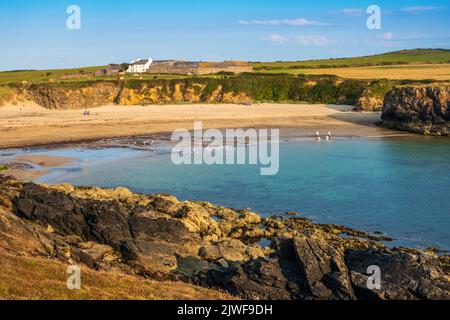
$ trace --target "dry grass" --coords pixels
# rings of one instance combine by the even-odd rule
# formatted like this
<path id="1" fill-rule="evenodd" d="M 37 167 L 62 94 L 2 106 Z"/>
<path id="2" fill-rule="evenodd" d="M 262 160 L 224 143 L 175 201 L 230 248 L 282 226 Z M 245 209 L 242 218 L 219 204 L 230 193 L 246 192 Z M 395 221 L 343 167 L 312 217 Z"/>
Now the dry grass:
<path id="1" fill-rule="evenodd" d="M 66 289 L 66 266 L 58 262 L 35 258 L 19 257 L 0 254 L 0 299 L 13 300 L 131 300 L 218 300 L 236 299 L 227 294 L 183 283 L 161 282 L 156 282 L 112 272 L 98 272 L 82 267 L 81 275 L 82 279 L 82 289 L 73 291 Z"/>
<path id="2" fill-rule="evenodd" d="M 317 75 L 320 74 L 332 74 L 340 77 L 354 79 L 381 79 L 404 80 L 421 80 L 425 79 L 442 80 L 450 80 L 450 64 L 419 64 L 415 65 L 380 66 L 368 67 L 331 68 L 309 69 L 279 69 L 267 71 L 266 72 L 275 73 L 308 74 Z"/>

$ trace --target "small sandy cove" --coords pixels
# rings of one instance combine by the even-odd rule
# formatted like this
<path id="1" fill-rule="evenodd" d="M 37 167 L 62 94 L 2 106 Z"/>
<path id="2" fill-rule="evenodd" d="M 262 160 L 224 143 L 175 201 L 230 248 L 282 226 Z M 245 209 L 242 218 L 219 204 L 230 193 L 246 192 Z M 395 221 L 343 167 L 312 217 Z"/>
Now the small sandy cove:
<path id="1" fill-rule="evenodd" d="M 368 137 L 395 135 L 394 132 L 377 127 L 373 124 L 379 119 L 380 115 L 373 113 L 353 113 L 350 106 L 303 105 L 295 104 L 260 104 L 251 106 L 235 105 L 168 105 L 134 106 L 122 106 L 112 105 L 91 109 L 87 117 L 82 110 L 48 110 L 28 101 L 16 106 L 10 105 L 0 107 L 0 148 L 9 148 L 33 146 L 107 138 L 142 135 L 171 132 L 179 128 L 192 129 L 195 120 L 203 120 L 203 128 L 234 128 L 255 127 L 278 128 L 297 128 L 300 136 L 313 136 L 319 129 L 325 132 L 332 131 L 334 135 Z"/>
<path id="2" fill-rule="evenodd" d="M 13 160 L 10 168 L 6 170 L 1 172 L 2 174 L 14 176 L 16 179 L 24 181 L 33 181 L 48 173 L 50 168 L 63 166 L 71 164 L 75 159 L 64 157 L 34 154 L 31 155 L 25 155 L 14 158 Z M 38 169 L 34 168 L 38 165 Z"/>

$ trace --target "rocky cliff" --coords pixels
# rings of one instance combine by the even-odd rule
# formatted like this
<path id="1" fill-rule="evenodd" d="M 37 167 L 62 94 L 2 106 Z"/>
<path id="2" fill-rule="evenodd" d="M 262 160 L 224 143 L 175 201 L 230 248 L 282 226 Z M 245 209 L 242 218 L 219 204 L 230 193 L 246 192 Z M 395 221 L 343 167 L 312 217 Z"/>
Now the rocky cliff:
<path id="1" fill-rule="evenodd" d="M 41 83 L 27 84 L 19 86 L 19 91 L 24 98 L 31 100 L 48 109 L 77 109 L 90 108 L 106 104 L 135 105 L 165 104 L 174 103 L 228 103 L 245 104 L 249 102 L 288 102 L 297 103 L 301 102 L 356 105 L 367 85 L 368 81 L 350 80 L 343 80 L 333 76 L 301 76 L 279 75 L 244 74 L 237 76 L 220 76 L 208 78 L 185 78 L 112 81 L 85 81 L 54 83 Z"/>
<path id="2" fill-rule="evenodd" d="M 69 85 L 53 84 L 33 84 L 28 86 L 24 86 L 21 90 L 21 94 L 27 99 L 32 101 L 48 109 L 64 110 L 71 109 L 82 109 L 96 107 L 113 103 L 118 97 L 120 93 L 120 86 L 112 82 L 95 82 L 91 83 L 84 83 L 80 85 Z"/>
<path id="3" fill-rule="evenodd" d="M 450 87 L 445 86 L 439 87 L 405 87 L 397 88 L 391 91 L 386 95 L 383 108 L 382 120 L 384 126 L 391 128 L 415 132 L 423 134 L 443 135 L 450 136 Z"/>
<path id="4" fill-rule="evenodd" d="M 429 252 L 407 249 L 388 249 L 378 241 L 387 239 L 336 225 L 317 225 L 306 219 L 281 217 L 263 218 L 248 210 L 235 210 L 203 202 L 180 202 L 174 196 L 136 194 L 122 188 L 107 190 L 96 188 L 77 188 L 67 185 L 53 187 L 15 181 L 9 177 L 0 176 L 0 252 L 24 256 L 40 256 L 70 264 L 83 264 L 95 270 L 112 271 L 149 279 L 182 281 L 224 290 L 244 298 L 255 299 L 436 299 L 450 299 L 450 258 Z M 381 288 L 373 291 L 367 287 L 367 268 L 374 265 L 381 268 Z M 261 239 L 265 239 L 269 246 L 260 246 Z"/>
<path id="5" fill-rule="evenodd" d="M 384 98 L 387 92 L 391 91 L 398 84 L 394 81 L 384 80 L 377 80 L 369 83 L 360 96 L 355 107 L 355 110 L 360 111 L 381 111 L 384 103 Z"/>

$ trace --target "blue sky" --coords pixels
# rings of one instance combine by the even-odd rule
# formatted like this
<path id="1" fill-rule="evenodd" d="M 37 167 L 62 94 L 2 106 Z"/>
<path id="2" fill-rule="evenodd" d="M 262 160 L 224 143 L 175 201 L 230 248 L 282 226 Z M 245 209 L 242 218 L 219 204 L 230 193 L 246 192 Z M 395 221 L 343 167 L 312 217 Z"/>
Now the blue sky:
<path id="1" fill-rule="evenodd" d="M 368 1 L 360 0 L 339 1 L 265 0 L 216 1 L 190 0 L 155 1 L 59 0 L 16 0 L 0 2 L 0 27 L 2 38 L 0 46 L 0 70 L 65 68 L 92 65 L 102 65 L 112 62 L 126 62 L 136 58 L 203 60 L 219 61 L 233 59 L 257 61 L 298 60 L 365 55 L 409 48 L 450 48 L 450 3 L 446 0 L 397 1 L 377 0 Z M 368 30 L 366 26 L 366 9 L 372 3 L 382 8 L 382 30 Z M 75 4 L 81 8 L 81 30 L 70 30 L 66 28 L 67 6 Z"/>

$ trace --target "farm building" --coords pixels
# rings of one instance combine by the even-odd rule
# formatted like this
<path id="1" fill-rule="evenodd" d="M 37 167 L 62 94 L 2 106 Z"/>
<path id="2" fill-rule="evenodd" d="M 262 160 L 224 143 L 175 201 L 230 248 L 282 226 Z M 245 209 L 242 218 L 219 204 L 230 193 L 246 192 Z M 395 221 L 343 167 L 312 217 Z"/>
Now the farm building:
<path id="1" fill-rule="evenodd" d="M 118 75 L 121 71 L 121 66 L 117 64 L 109 64 L 106 70 L 106 74 L 109 75 Z"/>
<path id="2" fill-rule="evenodd" d="M 235 73 L 250 72 L 254 69 L 246 62 L 236 61 L 214 62 L 190 62 L 186 61 L 166 60 L 160 60 L 158 61 L 154 61 L 150 66 L 147 72 L 152 73 L 186 74 L 199 75 L 216 73 L 221 72 L 231 72 Z"/>
<path id="3" fill-rule="evenodd" d="M 138 58 L 137 60 L 131 62 L 128 69 L 127 68 L 127 73 L 143 73 L 148 72 L 149 68 L 153 61 L 151 60 L 153 59 L 142 59 Z"/>

